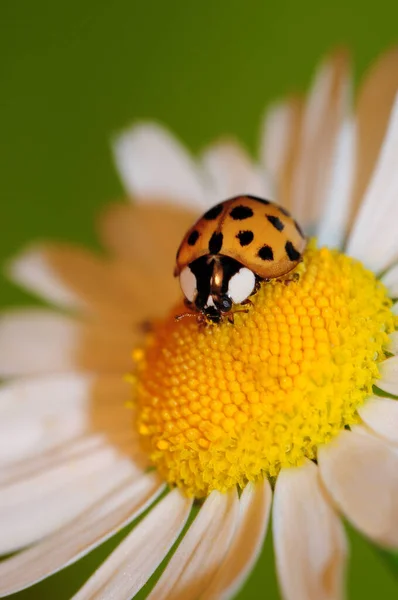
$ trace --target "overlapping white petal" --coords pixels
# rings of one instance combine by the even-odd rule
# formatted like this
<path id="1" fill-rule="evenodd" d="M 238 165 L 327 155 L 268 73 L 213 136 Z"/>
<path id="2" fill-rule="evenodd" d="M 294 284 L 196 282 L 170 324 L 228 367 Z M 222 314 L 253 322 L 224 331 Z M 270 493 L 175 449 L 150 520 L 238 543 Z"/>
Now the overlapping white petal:
<path id="1" fill-rule="evenodd" d="M 108 323 L 87 319 L 79 319 L 51 310 L 37 308 L 4 311 L 0 316 L 0 376 L 6 378 L 22 376 L 57 373 L 72 371 L 93 371 L 98 373 L 109 374 L 127 372 L 131 365 L 130 352 L 141 334 L 139 326 L 127 330 L 123 325 L 111 327 Z"/>
<path id="2" fill-rule="evenodd" d="M 243 149 L 237 143 L 231 142 L 221 142 L 209 148 L 204 154 L 202 159 L 205 170 L 209 174 L 212 185 L 213 193 L 209 200 L 209 206 L 225 199 L 239 195 L 251 194 L 264 198 L 274 198 L 274 192 L 265 172 L 261 169 L 259 165 L 255 165 Z"/>
<path id="3" fill-rule="evenodd" d="M 382 54 L 371 66 L 358 90 L 355 109 L 355 119 L 357 127 L 357 164 L 355 176 L 350 223 L 355 224 L 357 214 L 374 172 L 384 140 L 398 87 L 398 47 L 393 47 L 388 51 Z"/>
<path id="4" fill-rule="evenodd" d="M 90 453 L 69 460 L 64 463 L 26 477 L 21 480 L 12 481 L 0 487 L 0 554 L 8 553 L 39 540 L 72 520 L 87 509 L 91 505 L 114 489 L 129 477 L 139 472 L 129 459 L 120 457 L 117 451 L 111 446 L 92 449 Z"/>
<path id="5" fill-rule="evenodd" d="M 3 464 L 0 471 L 0 483 L 2 486 L 7 485 L 11 482 L 21 481 L 38 474 L 50 470 L 68 462 L 73 461 L 94 451 L 103 449 L 109 446 L 104 436 L 99 434 L 93 435 L 86 435 L 69 440 L 62 444 L 56 444 L 45 449 L 41 452 L 32 453 L 22 460 L 12 461 L 7 464 Z"/>
<path id="6" fill-rule="evenodd" d="M 369 426 L 375 433 L 391 443 L 398 445 L 398 401 L 393 399 L 374 396 L 367 400 L 365 404 L 358 408 L 358 412 L 365 424 Z"/>
<path id="7" fill-rule="evenodd" d="M 56 271 L 43 250 L 40 246 L 33 246 L 27 248 L 7 263 L 5 269 L 7 275 L 16 283 L 53 304 L 70 310 L 85 308 L 85 303 L 82 298 L 67 286 Z"/>
<path id="8" fill-rule="evenodd" d="M 398 331 L 395 331 L 389 335 L 390 341 L 388 348 L 387 348 L 390 352 L 394 354 L 398 354 Z"/>
<path id="9" fill-rule="evenodd" d="M 79 346 L 79 328 L 77 322 L 67 316 L 42 309 L 22 309 L 0 313 L 0 376 L 5 377 L 72 370 L 75 365 L 75 359 Z"/>
<path id="10" fill-rule="evenodd" d="M 193 502 L 181 494 L 176 488 L 154 507 L 150 512 L 121 543 L 74 597 L 74 600 L 103 600 L 107 598 L 114 598 L 118 600 L 130 600 L 142 587 L 165 557 L 179 536 L 187 520 Z"/>
<path id="11" fill-rule="evenodd" d="M 398 204 L 396 200 L 398 196 L 398 172 L 396 159 L 398 151 L 398 98 L 397 98 L 391 114 L 388 130 L 381 150 L 378 162 L 356 218 L 349 238 L 346 251 L 349 255 L 358 259 L 367 267 L 377 273 L 387 268 L 392 262 L 398 258 L 398 241 L 396 224 L 398 220 Z"/>
<path id="12" fill-rule="evenodd" d="M 255 484 L 249 483 L 242 493 L 239 503 L 239 515 L 235 533 L 225 559 L 210 585 L 200 597 L 200 600 L 227 600 L 235 595 L 252 569 L 261 551 L 266 532 L 271 505 L 272 495 L 271 488 L 267 480 Z"/>
<path id="13" fill-rule="evenodd" d="M 237 491 L 233 490 L 225 494 L 214 491 L 209 495 L 156 585 L 149 596 L 148 600 L 196 600 L 206 589 L 222 564 L 227 552 L 239 519 L 239 504 Z"/>
<path id="14" fill-rule="evenodd" d="M 398 356 L 394 356 L 380 363 L 379 368 L 380 373 L 381 377 L 377 381 L 377 386 L 381 388 L 385 392 L 398 396 Z"/>
<path id="15" fill-rule="evenodd" d="M 53 303 L 69 309 L 80 308 L 92 316 L 100 316 L 105 324 L 110 319 L 116 323 L 131 324 L 132 320 L 140 318 L 143 303 L 150 303 L 151 296 L 145 286 L 137 285 L 137 270 L 119 261 L 101 255 L 88 249 L 68 244 L 43 243 L 22 253 L 11 265 L 9 272 L 17 282 Z M 78 303 L 73 304 L 54 292 L 60 285 L 63 290 L 69 290 L 73 297 L 78 299 Z M 30 265 L 32 252 L 41 258 L 41 263 L 33 271 Z M 26 265 L 20 271 L 18 265 Z M 49 281 L 53 284 L 52 288 L 48 285 Z"/>
<path id="16" fill-rule="evenodd" d="M 385 273 L 381 279 L 382 283 L 387 287 L 390 297 L 394 298 L 398 298 L 398 263 L 390 269 Z"/>
<path id="17" fill-rule="evenodd" d="M 293 213 L 305 230 L 312 233 L 322 211 L 325 195 L 328 191 L 333 158 L 339 133 L 344 122 L 350 118 L 351 98 L 351 81 L 348 62 L 344 54 L 336 53 L 319 68 L 310 91 L 304 111 L 302 125 L 300 150 L 297 157 L 297 163 L 293 173 L 291 206 Z"/>
<path id="18" fill-rule="evenodd" d="M 288 157 L 294 125 L 294 108 L 290 102 L 281 102 L 270 107 L 267 111 L 263 122 L 260 146 L 260 157 L 261 163 L 269 175 L 273 184 L 273 188 L 277 191 L 277 185 Z M 273 197 L 277 200 L 277 195 Z"/>
<path id="19" fill-rule="evenodd" d="M 154 123 L 145 123 L 137 125 L 126 131 L 116 138 L 113 145 L 115 161 L 125 188 L 134 200 L 138 202 L 155 199 L 175 202 L 194 209 L 206 207 L 206 192 L 202 175 L 194 161 L 189 155 L 184 147 L 163 127 Z"/>
<path id="20" fill-rule="evenodd" d="M 165 487 L 153 473 L 136 478 L 131 479 L 103 498 L 70 523 L 52 534 L 39 543 L 0 564 L 0 595 L 3 596 L 14 593 L 39 581 L 81 558 L 93 548 L 108 538 L 116 531 L 135 519 L 154 501 Z"/>
<path id="21" fill-rule="evenodd" d="M 352 192 L 355 170 L 356 129 L 354 119 L 348 119 L 342 125 L 337 137 L 335 150 L 332 160 L 328 182 L 325 187 L 323 208 L 321 212 L 316 234 L 319 247 L 326 246 L 334 248 L 341 248 L 347 232 L 349 216 L 350 216 Z"/>
<path id="22" fill-rule="evenodd" d="M 89 375 L 66 374 L 41 377 L 20 379 L 0 387 L 0 464 L 3 465 L 28 458 L 62 444 L 69 440 L 82 434 L 88 426 L 90 393 L 93 383 L 93 377 Z"/>
<path id="23" fill-rule="evenodd" d="M 321 448 L 318 455 L 320 473 L 327 489 L 336 504 L 346 517 L 364 534 L 376 542 L 394 548 L 398 547 L 398 452 L 383 441 L 367 433 L 358 427 L 352 431 L 342 431 L 336 440 Z"/>
<path id="24" fill-rule="evenodd" d="M 277 479 L 275 491 L 273 514 L 273 528 L 277 567 L 280 583 L 285 600 L 337 600 L 344 597 L 343 586 L 343 578 L 347 552 L 344 530 L 339 518 L 326 498 L 320 485 L 318 469 L 314 464 L 308 461 L 303 467 L 282 470 Z"/>

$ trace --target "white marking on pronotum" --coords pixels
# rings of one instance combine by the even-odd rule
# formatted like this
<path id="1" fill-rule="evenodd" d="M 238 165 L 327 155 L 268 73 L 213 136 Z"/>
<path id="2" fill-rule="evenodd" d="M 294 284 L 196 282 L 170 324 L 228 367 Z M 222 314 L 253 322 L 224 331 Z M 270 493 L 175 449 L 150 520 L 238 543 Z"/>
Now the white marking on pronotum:
<path id="1" fill-rule="evenodd" d="M 207 308 L 211 306 L 215 306 L 213 299 L 211 295 L 209 295 L 207 301 L 207 302 L 205 307 Z"/>
<path id="2" fill-rule="evenodd" d="M 250 269 L 243 267 L 236 274 L 232 276 L 229 282 L 228 290 L 228 294 L 234 303 L 235 304 L 239 304 L 248 298 L 252 293 L 255 287 L 256 280 L 255 275 Z"/>
<path id="3" fill-rule="evenodd" d="M 181 271 L 180 276 L 180 285 L 183 292 L 188 301 L 193 302 L 197 292 L 197 284 L 196 277 L 188 266 Z"/>

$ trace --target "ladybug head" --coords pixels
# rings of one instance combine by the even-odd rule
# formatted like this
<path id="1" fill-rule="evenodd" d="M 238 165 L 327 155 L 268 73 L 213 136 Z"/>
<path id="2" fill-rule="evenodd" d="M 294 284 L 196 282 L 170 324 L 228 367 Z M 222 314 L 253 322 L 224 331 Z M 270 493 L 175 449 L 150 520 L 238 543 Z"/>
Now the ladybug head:
<path id="1" fill-rule="evenodd" d="M 207 256 L 199 258 L 185 267 L 180 274 L 180 285 L 188 304 L 214 322 L 219 322 L 225 314 L 231 311 L 233 305 L 240 304 L 245 300 L 255 291 L 256 283 L 256 275 L 249 269 L 231 257 L 220 255 Z"/>

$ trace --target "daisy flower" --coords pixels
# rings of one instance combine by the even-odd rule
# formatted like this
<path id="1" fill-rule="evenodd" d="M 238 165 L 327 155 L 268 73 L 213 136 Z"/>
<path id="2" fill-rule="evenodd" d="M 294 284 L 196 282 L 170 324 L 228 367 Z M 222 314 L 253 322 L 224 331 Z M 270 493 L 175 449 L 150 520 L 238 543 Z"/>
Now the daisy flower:
<path id="1" fill-rule="evenodd" d="M 272 107 L 264 119 L 259 160 L 255 165 L 235 141 L 215 143 L 197 161 L 161 126 L 142 123 L 117 138 L 114 145 L 116 163 L 132 203 L 114 204 L 100 216 L 99 229 L 104 256 L 64 244 L 34 244 L 6 266 L 11 279 L 48 301 L 52 307 L 5 311 L 0 319 L 0 372 L 5 381 L 0 389 L 0 553 L 12 555 L 0 564 L 0 592 L 3 596 L 32 585 L 77 560 L 138 516 L 139 522 L 74 597 L 128 599 L 136 595 L 167 556 L 167 565 L 149 594 L 149 599 L 230 599 L 244 582 L 258 557 L 267 531 L 271 504 L 276 563 L 282 595 L 287 600 L 335 600 L 343 597 L 347 546 L 342 517 L 380 546 L 398 547 L 398 401 L 398 341 L 395 299 L 398 295 L 398 148 L 397 51 L 392 51 L 376 63 L 361 86 L 353 109 L 349 63 L 345 54 L 335 53 L 320 67 L 306 102 L 294 97 Z M 288 284 L 274 279 L 261 285 L 246 313 L 236 312 L 235 321 L 201 326 L 193 319 L 174 320 L 184 307 L 178 283 L 172 276 L 176 250 L 189 225 L 216 202 L 243 193 L 275 200 L 293 214 L 311 240 L 297 271 L 300 277 Z"/>

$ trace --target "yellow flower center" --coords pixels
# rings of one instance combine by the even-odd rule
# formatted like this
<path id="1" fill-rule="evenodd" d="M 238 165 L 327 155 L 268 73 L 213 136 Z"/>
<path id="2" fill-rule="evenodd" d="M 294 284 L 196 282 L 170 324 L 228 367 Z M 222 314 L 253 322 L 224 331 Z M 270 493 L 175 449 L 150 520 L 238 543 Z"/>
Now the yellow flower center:
<path id="1" fill-rule="evenodd" d="M 156 324 L 143 349 L 135 351 L 136 379 L 137 426 L 152 461 L 168 484 L 180 486 L 188 495 L 203 497 L 213 490 L 225 491 L 236 485 L 240 486 L 264 476 L 275 477 L 282 467 L 299 465 L 305 458 L 316 459 L 317 446 L 327 442 L 346 426 L 357 422 L 356 410 L 370 393 L 378 374 L 377 363 L 384 359 L 389 334 L 394 328 L 394 317 L 391 311 L 391 303 L 382 284 L 358 262 L 338 252 L 310 247 L 296 271 L 299 275 L 298 281 L 273 280 L 264 284 L 253 298 L 247 314 L 236 313 L 234 325 L 227 322 L 202 326 L 193 319 L 174 320 L 175 311 L 163 322 Z"/>

